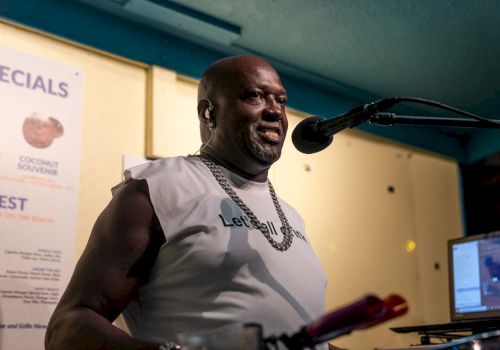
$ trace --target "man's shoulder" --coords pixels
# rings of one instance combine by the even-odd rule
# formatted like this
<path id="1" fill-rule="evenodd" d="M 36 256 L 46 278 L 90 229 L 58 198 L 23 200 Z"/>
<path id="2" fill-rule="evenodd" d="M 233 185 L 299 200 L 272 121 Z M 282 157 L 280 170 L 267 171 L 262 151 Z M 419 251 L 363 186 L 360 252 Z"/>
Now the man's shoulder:
<path id="1" fill-rule="evenodd" d="M 145 179 L 152 176 L 175 176 L 176 174 L 180 174 L 196 167 L 196 162 L 194 157 L 179 156 L 173 157 L 162 158 L 145 163 L 125 170 L 125 179 Z"/>
<path id="2" fill-rule="evenodd" d="M 129 168 L 124 171 L 124 179 L 111 189 L 113 195 L 131 182 L 136 182 L 133 180 L 145 180 L 151 186 L 164 184 L 165 181 L 172 184 L 187 178 L 186 174 L 196 172 L 199 165 L 193 157 L 177 156 L 179 157 L 170 157 L 153 160 Z"/>

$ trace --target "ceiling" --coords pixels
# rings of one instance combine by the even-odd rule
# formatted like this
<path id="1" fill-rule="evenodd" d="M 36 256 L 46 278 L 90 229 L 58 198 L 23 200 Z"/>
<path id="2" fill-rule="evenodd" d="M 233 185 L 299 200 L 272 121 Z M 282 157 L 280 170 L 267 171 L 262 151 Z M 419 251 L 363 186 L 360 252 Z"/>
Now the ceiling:
<path id="1" fill-rule="evenodd" d="M 493 118 L 500 118 L 500 0 L 316 0 L 312 1 L 294 0 L 172 0 L 174 2 L 241 27 L 241 36 L 229 47 L 203 41 L 207 45 L 229 53 L 241 51 L 253 52 L 278 61 L 327 87 L 345 85 L 375 96 L 414 96 L 432 99 L 466 109 Z M 160 28 L 169 28 L 127 13 L 123 7 L 127 0 L 82 0 L 87 3 L 101 7 L 118 15 L 124 15 Z M 107 1 L 111 6 L 105 7 Z"/>
<path id="2" fill-rule="evenodd" d="M 500 1 L 476 0 L 320 0 L 309 1 L 297 0 L 248 0 L 244 1 L 224 0 L 174 0 L 173 2 L 232 24 L 241 28 L 241 36 L 228 46 L 197 38 L 196 33 L 186 34 L 187 38 L 225 53 L 255 53 L 268 58 L 282 70 L 330 90 L 366 99 L 395 96 L 413 96 L 439 101 L 490 118 L 500 118 Z M 176 28 L 147 16 L 147 8 L 141 13 L 141 2 L 136 2 L 139 9 L 132 13 L 126 10 L 129 0 L 81 0 L 87 3 L 128 19 L 152 26 L 158 29 L 182 35 Z M 470 130 L 446 130 L 458 136 L 469 136 Z M 160 6 L 163 1 L 153 1 Z"/>
<path id="3" fill-rule="evenodd" d="M 382 97 L 399 96 L 413 96 L 434 100 L 475 113 L 488 118 L 500 119 L 500 0 L 240 0 L 79 0 L 79 2 L 112 16 L 162 32 L 175 35 L 224 54 L 253 53 L 269 59 L 280 71 L 341 96 L 352 97 L 354 101 L 369 102 Z M 151 10 L 151 4 L 171 7 L 172 3 L 181 5 L 183 9 L 221 21 L 240 29 L 240 35 L 230 45 L 203 38 L 203 29 L 189 28 L 190 34 L 178 29 L 180 25 L 171 25 Z M 440 130 L 443 134 L 455 136 L 472 146 L 481 147 L 491 153 L 500 150 L 500 130 L 479 131 L 447 128 Z M 451 116 L 446 111 L 440 115 Z"/>

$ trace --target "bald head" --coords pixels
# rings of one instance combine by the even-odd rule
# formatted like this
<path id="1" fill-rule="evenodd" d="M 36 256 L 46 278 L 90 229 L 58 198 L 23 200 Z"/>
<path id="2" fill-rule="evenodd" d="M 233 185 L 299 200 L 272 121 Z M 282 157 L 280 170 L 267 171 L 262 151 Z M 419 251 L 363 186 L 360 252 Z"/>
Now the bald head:
<path id="1" fill-rule="evenodd" d="M 202 100 L 216 96 L 220 93 L 233 86 L 236 81 L 258 67 L 266 67 L 275 72 L 274 68 L 267 61 L 255 56 L 231 56 L 217 61 L 207 68 L 202 75 L 198 88 L 198 103 Z"/>
<path id="2" fill-rule="evenodd" d="M 278 74 L 271 65 L 264 60 L 254 56 L 233 56 L 218 61 L 211 65 L 203 74 L 199 84 L 198 93 L 198 115 L 200 122 L 200 132 L 203 145 L 201 152 L 209 155 L 220 163 L 240 174 L 249 178 L 255 178 L 265 179 L 269 168 L 280 156 L 288 125 L 285 110 L 287 96 Z"/>

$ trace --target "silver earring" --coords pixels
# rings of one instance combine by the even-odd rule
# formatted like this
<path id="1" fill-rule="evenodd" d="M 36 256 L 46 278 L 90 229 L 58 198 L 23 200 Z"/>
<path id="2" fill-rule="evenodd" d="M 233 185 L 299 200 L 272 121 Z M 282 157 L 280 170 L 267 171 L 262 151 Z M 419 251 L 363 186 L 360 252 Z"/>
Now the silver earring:
<path id="1" fill-rule="evenodd" d="M 204 115 L 206 119 L 210 119 L 212 111 L 214 110 L 214 107 L 210 99 L 207 98 L 206 100 L 208 103 L 208 107 L 205 111 L 205 113 Z"/>
<path id="2" fill-rule="evenodd" d="M 208 125 L 210 129 L 213 129 L 215 126 L 214 116 L 212 112 L 214 109 L 214 107 L 210 99 L 206 99 L 206 100 L 208 103 L 208 107 L 205 111 L 205 115 L 204 113 L 205 118 L 209 120 L 209 121 Z"/>
<path id="3" fill-rule="evenodd" d="M 206 99 L 208 103 L 208 109 L 210 112 L 213 111 L 214 107 L 213 104 L 210 99 L 206 98 L 208 99 Z"/>

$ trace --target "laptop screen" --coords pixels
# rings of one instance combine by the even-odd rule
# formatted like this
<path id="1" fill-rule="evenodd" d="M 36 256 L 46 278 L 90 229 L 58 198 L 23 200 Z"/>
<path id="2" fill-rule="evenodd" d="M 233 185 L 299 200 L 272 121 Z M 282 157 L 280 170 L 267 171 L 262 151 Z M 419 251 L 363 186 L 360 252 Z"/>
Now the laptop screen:
<path id="1" fill-rule="evenodd" d="M 470 320 L 500 317 L 500 232 L 476 235 L 448 241 L 449 276 L 450 284 L 450 308 L 452 321 L 463 320 Z"/>

